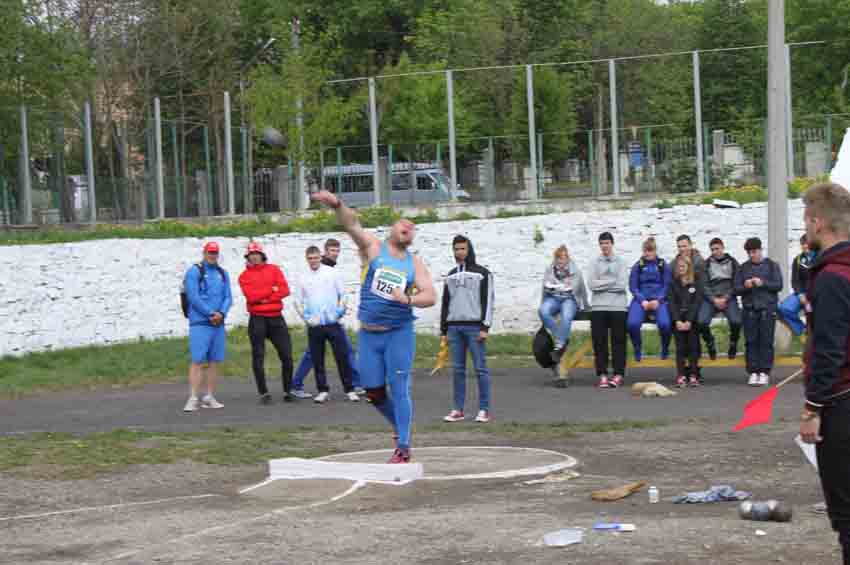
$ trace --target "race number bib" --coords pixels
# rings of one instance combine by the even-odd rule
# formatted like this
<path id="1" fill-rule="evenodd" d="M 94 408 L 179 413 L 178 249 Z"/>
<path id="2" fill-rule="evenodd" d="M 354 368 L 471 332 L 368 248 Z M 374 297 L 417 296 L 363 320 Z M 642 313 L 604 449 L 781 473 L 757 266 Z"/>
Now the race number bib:
<path id="1" fill-rule="evenodd" d="M 403 292 L 406 288 L 406 273 L 384 267 L 380 267 L 375 271 L 371 287 L 371 293 L 388 300 L 392 300 L 392 296 L 395 289 L 400 288 Z"/>

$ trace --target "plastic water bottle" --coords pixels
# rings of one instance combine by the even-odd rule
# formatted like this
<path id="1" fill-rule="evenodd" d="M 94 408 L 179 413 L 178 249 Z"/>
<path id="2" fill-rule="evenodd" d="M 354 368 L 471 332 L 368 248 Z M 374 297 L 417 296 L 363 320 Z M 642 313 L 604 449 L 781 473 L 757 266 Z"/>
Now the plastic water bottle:
<path id="1" fill-rule="evenodd" d="M 648 490 L 649 502 L 652 504 L 658 503 L 660 499 L 659 496 L 659 489 L 655 486 L 650 486 Z"/>

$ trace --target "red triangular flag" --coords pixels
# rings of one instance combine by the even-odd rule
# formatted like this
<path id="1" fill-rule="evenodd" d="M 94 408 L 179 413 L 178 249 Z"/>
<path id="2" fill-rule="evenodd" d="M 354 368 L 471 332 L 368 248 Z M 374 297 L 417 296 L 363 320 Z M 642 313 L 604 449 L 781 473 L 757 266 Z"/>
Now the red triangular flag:
<path id="1" fill-rule="evenodd" d="M 778 393 L 778 388 L 774 386 L 759 396 L 752 400 L 745 406 L 743 416 L 736 426 L 731 431 L 738 431 L 750 426 L 768 423 L 770 422 L 772 414 L 773 403 Z"/>

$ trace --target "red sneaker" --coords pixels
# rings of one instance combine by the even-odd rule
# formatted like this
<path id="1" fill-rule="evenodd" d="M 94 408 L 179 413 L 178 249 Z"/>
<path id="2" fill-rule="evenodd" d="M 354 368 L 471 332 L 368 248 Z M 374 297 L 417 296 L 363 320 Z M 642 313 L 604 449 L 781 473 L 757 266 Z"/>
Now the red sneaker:
<path id="1" fill-rule="evenodd" d="M 617 388 L 621 386 L 622 386 L 624 380 L 622 376 L 618 375 L 615 375 L 609 382 L 610 389 L 611 388 Z"/>
<path id="2" fill-rule="evenodd" d="M 691 375 L 687 384 L 691 387 L 699 387 L 701 383 L 696 375 Z"/>
<path id="3" fill-rule="evenodd" d="M 606 375 L 601 375 L 600 378 L 598 385 L 599 388 L 609 388 L 610 385 L 609 380 Z"/>
<path id="4" fill-rule="evenodd" d="M 679 388 L 684 388 L 687 384 L 687 379 L 684 375 L 680 375 L 676 380 L 675 382 L 675 386 Z"/>
<path id="5" fill-rule="evenodd" d="M 409 463 L 411 459 L 410 449 L 404 448 L 396 448 L 394 451 L 392 456 L 388 462 L 390 464 L 396 464 Z"/>

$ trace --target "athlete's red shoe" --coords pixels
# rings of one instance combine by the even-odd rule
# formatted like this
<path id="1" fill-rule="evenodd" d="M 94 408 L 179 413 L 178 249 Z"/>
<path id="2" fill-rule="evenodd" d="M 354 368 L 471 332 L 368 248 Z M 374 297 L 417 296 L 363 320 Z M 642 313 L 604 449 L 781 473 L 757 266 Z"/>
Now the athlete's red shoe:
<path id="1" fill-rule="evenodd" d="M 396 448 L 394 451 L 392 456 L 388 462 L 390 464 L 394 464 L 409 463 L 411 459 L 410 449 L 404 448 Z"/>

